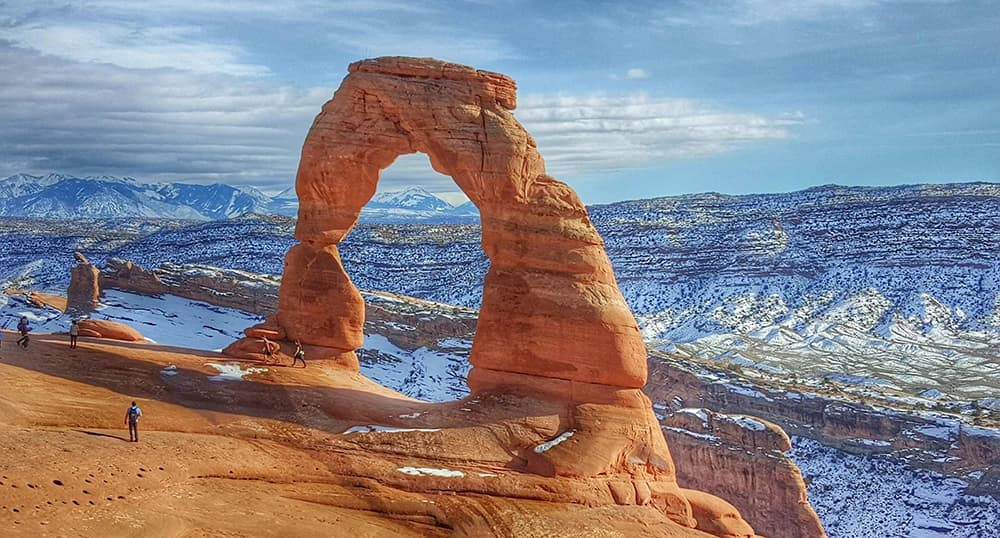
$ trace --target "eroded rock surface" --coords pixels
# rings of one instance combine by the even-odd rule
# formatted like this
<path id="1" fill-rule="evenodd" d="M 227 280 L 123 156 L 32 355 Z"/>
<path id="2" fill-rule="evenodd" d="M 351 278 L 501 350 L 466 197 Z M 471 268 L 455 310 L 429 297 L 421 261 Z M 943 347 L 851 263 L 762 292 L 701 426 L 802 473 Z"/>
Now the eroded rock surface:
<path id="1" fill-rule="evenodd" d="M 188 265 L 166 264 L 154 269 L 146 269 L 130 261 L 111 257 L 100 272 L 100 289 L 113 288 L 148 295 L 170 294 L 225 307 L 239 309 L 248 312 L 265 315 L 273 314 L 277 306 L 277 279 L 248 272 L 201 265 Z"/>
<path id="2" fill-rule="evenodd" d="M 364 305 L 340 262 L 337 245 L 358 221 L 361 208 L 374 195 L 379 173 L 403 153 L 426 152 L 435 171 L 451 176 L 482 212 L 483 246 L 492 263 L 486 279 L 477 337 L 471 360 L 480 374 L 470 378 L 474 390 L 521 385 L 522 377 L 501 375 L 508 373 L 627 388 L 641 388 L 646 380 L 645 353 L 637 325 L 617 286 L 601 241 L 576 194 L 566 185 L 548 176 L 533 139 L 513 117 L 516 84 L 506 76 L 439 61 L 403 58 L 383 58 L 353 63 L 341 86 L 316 119 L 305 142 L 296 183 L 300 206 L 296 237 L 301 243 L 288 252 L 275 322 L 290 339 L 349 352 L 359 347 Z"/>
<path id="3" fill-rule="evenodd" d="M 667 439 L 673 449 L 678 481 L 682 486 L 708 491 L 729 501 L 757 532 L 770 538 L 810 538 L 826 536 L 818 516 L 808 502 L 805 483 L 797 466 L 785 453 L 792 448 L 789 438 L 778 425 L 753 417 L 723 414 L 700 408 L 686 408 L 666 417 L 663 422 Z"/>
<path id="4" fill-rule="evenodd" d="M 141 333 L 137 330 L 129 326 L 122 323 L 106 320 L 83 319 L 79 323 L 79 332 L 80 336 L 93 337 L 132 342 L 141 342 L 145 340 Z"/>
<path id="5" fill-rule="evenodd" d="M 516 101 L 515 83 L 506 76 L 430 59 L 382 58 L 353 63 L 340 88 L 316 118 L 305 142 L 295 187 L 300 200 L 295 246 L 287 253 L 276 314 L 224 351 L 231 356 L 260 359 L 262 337 L 305 343 L 313 357 L 327 358 L 356 371 L 355 350 L 363 344 L 364 302 L 343 268 L 337 246 L 357 222 L 362 206 L 375 194 L 379 173 L 403 153 L 426 152 L 435 171 L 451 176 L 481 212 L 483 248 L 491 261 L 470 360 L 468 421 L 447 428 L 393 433 L 391 444 L 377 434 L 354 441 L 368 452 L 389 452 L 423 460 L 462 462 L 515 473 L 500 482 L 419 470 L 384 473 L 355 457 L 346 456 L 340 464 L 346 474 L 369 477 L 408 491 L 455 489 L 483 495 L 508 508 L 513 499 L 568 502 L 590 507 L 634 507 L 647 535 L 753 537 L 753 530 L 731 505 L 707 493 L 683 490 L 677 483 L 672 457 L 648 398 L 641 391 L 647 376 L 645 347 L 632 314 L 621 295 L 601 240 L 576 194 L 568 186 L 547 175 L 534 141 L 511 113 Z M 461 513 L 482 510 L 464 502 L 441 515 L 462 535 Z M 470 528 L 482 533 L 482 515 Z"/>
<path id="6" fill-rule="evenodd" d="M 76 252 L 75 257 L 78 263 L 71 270 L 70 284 L 68 290 L 66 312 L 72 315 L 80 316 L 88 314 L 96 309 L 99 304 L 99 271 L 82 253 Z"/>

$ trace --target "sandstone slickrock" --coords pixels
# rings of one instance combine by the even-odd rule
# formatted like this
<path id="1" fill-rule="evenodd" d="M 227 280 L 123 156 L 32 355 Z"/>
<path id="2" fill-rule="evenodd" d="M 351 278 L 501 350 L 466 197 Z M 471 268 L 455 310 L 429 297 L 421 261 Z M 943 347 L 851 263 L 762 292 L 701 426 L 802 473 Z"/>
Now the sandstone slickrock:
<path id="1" fill-rule="evenodd" d="M 140 342 L 145 340 L 140 332 L 130 326 L 117 322 L 106 320 L 83 319 L 79 323 L 80 335 L 94 337 L 125 341 L 134 342 Z"/>
<path id="2" fill-rule="evenodd" d="M 436 60 L 392 57 L 355 62 L 338 90 L 317 116 L 304 144 L 295 187 L 300 201 L 295 244 L 286 255 L 276 314 L 260 325 L 246 329 L 247 337 L 229 346 L 224 353 L 243 358 L 260 358 L 260 337 L 299 340 L 356 371 L 355 350 L 363 343 L 364 301 L 343 268 L 337 246 L 357 222 L 362 206 L 374 195 L 380 172 L 401 155 L 423 151 L 436 171 L 450 176 L 481 211 L 482 245 L 492 264 L 484 282 L 482 306 L 471 354 L 469 412 L 488 400 L 488 414 L 475 415 L 462 427 L 393 433 L 389 445 L 376 434 L 354 442 L 369 452 L 385 452 L 433 461 L 462 461 L 516 472 L 501 482 L 460 477 L 430 478 L 374 468 L 362 458 L 344 456 L 344 472 L 377 479 L 380 483 L 412 491 L 459 489 L 487 495 L 508 508 L 514 499 L 569 502 L 592 507 L 640 507 L 650 535 L 753 537 L 753 531 L 730 504 L 709 494 L 682 490 L 677 483 L 672 457 L 648 398 L 640 391 L 647 379 L 646 351 L 635 320 L 618 287 L 602 242 L 574 190 L 548 175 L 534 141 L 511 113 L 516 103 L 516 84 L 506 76 Z M 468 502 L 457 513 L 486 510 Z"/>
<path id="3" fill-rule="evenodd" d="M 71 270 L 70 284 L 67 294 L 67 303 L 66 312 L 72 315 L 79 316 L 88 314 L 96 309 L 99 304 L 100 289 L 99 284 L 99 271 L 80 251 L 73 254 L 78 262 Z"/>

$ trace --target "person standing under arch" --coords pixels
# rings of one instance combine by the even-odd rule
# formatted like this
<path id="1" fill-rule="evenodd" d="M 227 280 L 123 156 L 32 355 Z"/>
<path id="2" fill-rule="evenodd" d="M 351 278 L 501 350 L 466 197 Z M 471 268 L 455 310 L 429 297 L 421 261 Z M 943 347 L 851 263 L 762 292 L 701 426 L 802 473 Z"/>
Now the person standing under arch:
<path id="1" fill-rule="evenodd" d="M 301 361 L 304 369 L 306 367 L 305 356 L 305 352 L 299 340 L 295 340 L 296 348 L 293 357 L 293 362 L 291 366 L 294 367 L 296 362 Z"/>
<path id="2" fill-rule="evenodd" d="M 79 327 L 78 320 L 74 319 L 71 322 L 69 330 L 70 342 L 70 349 L 77 349 L 77 342 L 79 334 Z"/>
<path id="3" fill-rule="evenodd" d="M 269 364 L 272 363 L 275 351 L 276 345 L 272 342 L 265 336 L 263 338 L 263 352 L 265 360 L 265 363 Z"/>

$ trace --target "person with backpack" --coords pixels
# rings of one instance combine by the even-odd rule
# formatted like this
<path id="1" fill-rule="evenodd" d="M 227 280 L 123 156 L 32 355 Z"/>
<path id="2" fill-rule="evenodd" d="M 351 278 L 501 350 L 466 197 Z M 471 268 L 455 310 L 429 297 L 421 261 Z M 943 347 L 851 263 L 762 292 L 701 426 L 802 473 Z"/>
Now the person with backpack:
<path id="1" fill-rule="evenodd" d="M 69 330 L 70 342 L 70 349 L 77 349 L 77 342 L 79 334 L 79 327 L 78 320 L 74 319 L 71 322 Z"/>
<path id="2" fill-rule="evenodd" d="M 129 428 L 130 442 L 138 442 L 138 423 L 142 413 L 141 409 L 137 405 L 134 400 L 126 412 L 125 421 Z"/>
<path id="3" fill-rule="evenodd" d="M 306 366 L 305 358 L 305 353 L 299 340 L 295 340 L 296 349 L 293 355 L 293 362 L 291 366 L 293 367 L 297 361 L 301 361 L 304 369 Z"/>
<path id="4" fill-rule="evenodd" d="M 22 316 L 19 321 L 17 328 L 21 336 L 15 343 L 25 349 L 28 347 L 29 338 L 28 334 L 31 329 L 29 325 L 28 319 L 26 316 Z"/>
<path id="5" fill-rule="evenodd" d="M 274 356 L 275 348 L 275 344 L 270 341 L 265 335 L 263 338 L 263 352 L 266 363 L 270 364 Z"/>

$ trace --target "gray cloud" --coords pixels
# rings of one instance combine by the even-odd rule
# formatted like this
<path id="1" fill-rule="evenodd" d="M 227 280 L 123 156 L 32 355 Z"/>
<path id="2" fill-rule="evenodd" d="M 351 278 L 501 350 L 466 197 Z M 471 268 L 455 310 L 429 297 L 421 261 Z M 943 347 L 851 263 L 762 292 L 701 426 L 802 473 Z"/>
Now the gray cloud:
<path id="1" fill-rule="evenodd" d="M 148 180 L 209 182 L 218 181 L 277 189 L 292 183 L 304 134 L 333 88 L 299 89 L 257 77 L 218 73 L 190 72 L 167 68 L 138 70 L 105 63 L 72 61 L 0 41 L 0 62 L 6 73 L 16 73 L 0 89 L 0 149 L 5 158 L 0 167 L 3 176 L 18 172 L 132 175 Z M 664 159 L 705 155 L 727 150 L 754 140 L 783 139 L 792 120 L 717 110 L 690 100 L 659 99 L 637 95 L 621 97 L 526 96 L 516 114 L 537 139 L 553 174 L 565 175 L 642 166 Z M 382 187 L 387 190 L 418 182 L 436 190 L 453 190 L 451 179 L 432 172 L 425 157 L 404 157 L 386 172 Z"/>
<path id="2" fill-rule="evenodd" d="M 75 62 L 41 54 L 0 42 L 0 64 L 6 73 L 15 73 L 0 89 L 0 152 L 6 157 L 0 164 L 0 173 L 61 171 L 66 173 L 131 175 L 157 180 L 222 181 L 263 185 L 289 183 L 293 177 L 301 144 L 309 124 L 331 92 L 327 89 L 298 89 L 266 81 L 219 74 L 210 75 L 163 69 L 128 69 L 108 64 Z"/>
<path id="3" fill-rule="evenodd" d="M 785 139 L 790 136 L 789 129 L 804 122 L 802 114 L 793 113 L 771 118 L 756 114 L 724 110 L 693 100 L 649 97 L 643 93 L 624 96 L 528 96 L 521 99 L 517 116 L 534 136 L 551 172 L 556 175 L 620 170 L 651 165 L 667 159 L 698 157 L 728 151 L 754 142 Z"/>

